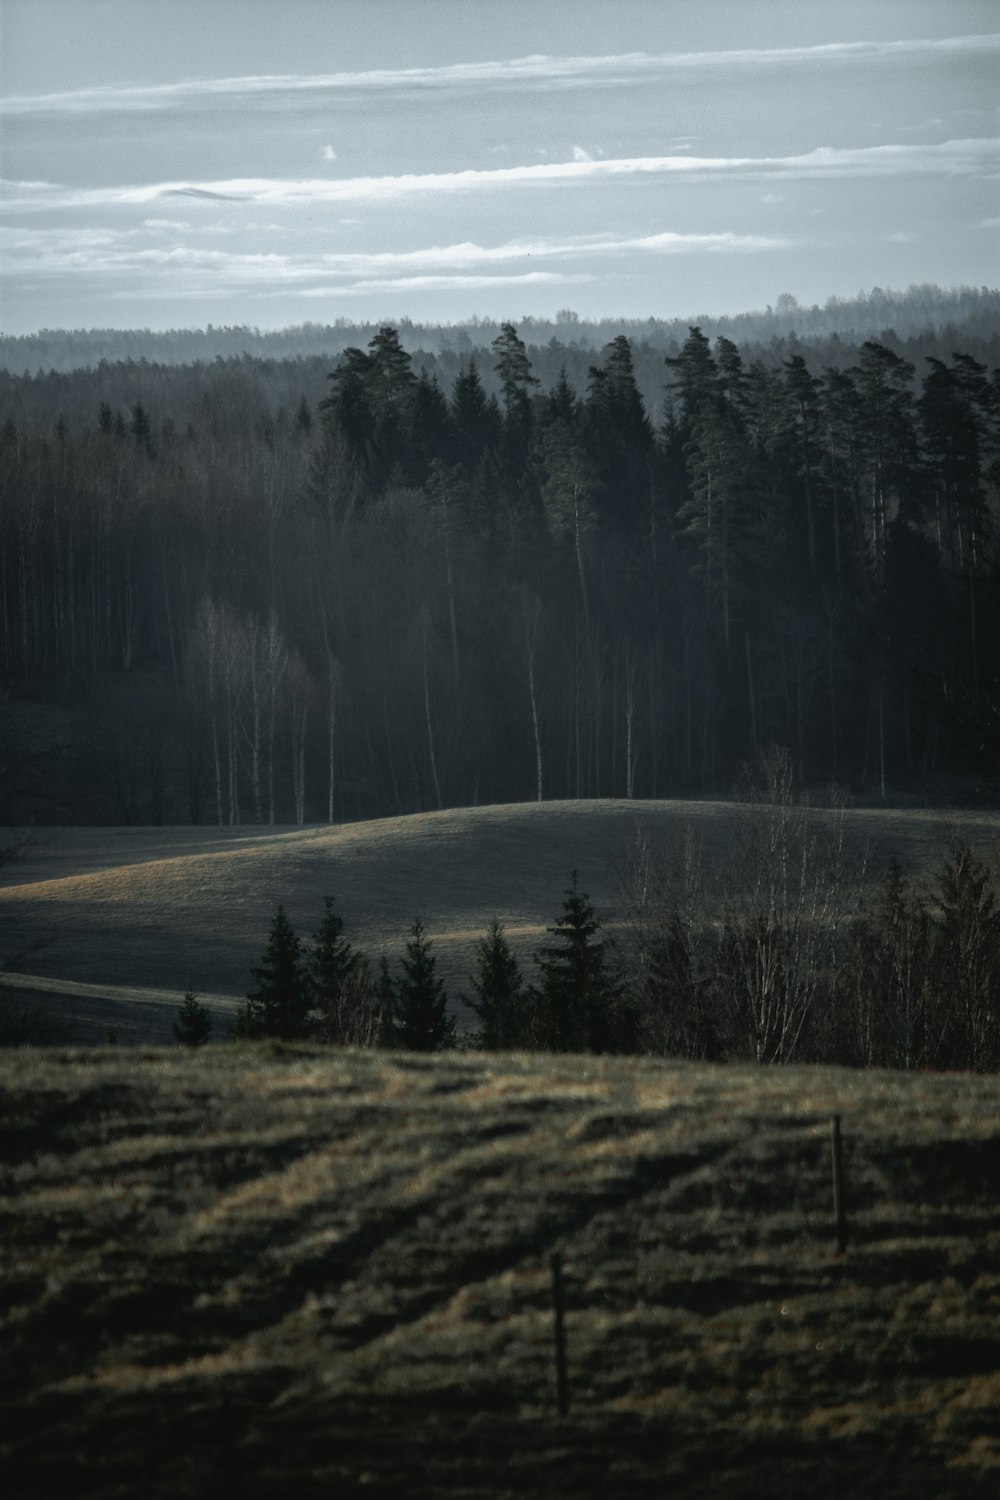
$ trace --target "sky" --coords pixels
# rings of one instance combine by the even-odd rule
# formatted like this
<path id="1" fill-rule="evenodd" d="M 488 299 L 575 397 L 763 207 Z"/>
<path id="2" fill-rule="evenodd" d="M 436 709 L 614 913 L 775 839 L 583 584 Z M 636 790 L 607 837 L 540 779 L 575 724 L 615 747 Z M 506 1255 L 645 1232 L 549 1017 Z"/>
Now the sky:
<path id="1" fill-rule="evenodd" d="M 257 326 L 372 320 L 457 323 L 473 316 L 514 320 L 572 309 L 581 317 L 669 318 L 760 309 L 789 294 L 806 305 L 876 287 L 998 285 L 1000 212 L 1000 0 L 529 0 L 0 0 L 0 330 L 20 334 L 43 328 Z"/>

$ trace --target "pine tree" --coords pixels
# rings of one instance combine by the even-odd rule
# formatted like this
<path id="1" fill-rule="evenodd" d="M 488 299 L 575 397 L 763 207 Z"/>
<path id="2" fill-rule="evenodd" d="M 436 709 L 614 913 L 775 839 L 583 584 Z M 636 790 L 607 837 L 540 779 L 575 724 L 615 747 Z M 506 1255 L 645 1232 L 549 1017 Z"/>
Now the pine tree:
<path id="1" fill-rule="evenodd" d="M 494 917 L 489 924 L 486 933 L 477 943 L 477 966 L 470 982 L 478 998 L 465 1000 L 482 1022 L 479 1044 L 486 1050 L 506 1050 L 529 1047 L 532 1043 L 531 1009 L 517 961 L 506 938 L 503 923 Z"/>
<path id="2" fill-rule="evenodd" d="M 260 964 L 250 970 L 259 987 L 247 996 L 246 1006 L 241 1007 L 234 1034 L 243 1037 L 259 1038 L 268 1037 L 284 1040 L 299 1040 L 307 1035 L 309 1023 L 309 985 L 300 954 L 300 944 L 281 905 L 279 905 L 270 930 L 268 943 Z"/>
<path id="3" fill-rule="evenodd" d="M 667 368 L 677 373 L 672 385 L 679 391 L 682 410 L 682 424 L 686 425 L 692 422 L 703 406 L 716 404 L 720 394 L 720 377 L 718 367 L 712 355 L 710 342 L 698 326 L 689 326 L 689 334 L 678 356 L 665 358 Z"/>
<path id="4" fill-rule="evenodd" d="M 513 422 L 526 421 L 528 412 L 528 392 L 530 387 L 540 384 L 533 373 L 524 343 L 519 337 L 513 324 L 506 322 L 501 325 L 501 334 L 492 341 L 491 347 L 497 358 L 494 368 L 500 380 L 505 421 L 509 425 Z"/>
<path id="5" fill-rule="evenodd" d="M 407 1050 L 429 1052 L 440 1051 L 454 1042 L 454 1022 L 447 1017 L 447 997 L 443 983 L 435 974 L 436 959 L 430 952 L 431 944 L 425 936 L 422 922 L 417 918 L 411 928 L 411 938 L 406 947 L 406 956 L 402 961 L 403 974 L 395 983 L 394 1008 L 394 1036 L 398 1045 Z"/>
<path id="6" fill-rule="evenodd" d="M 211 1014 L 192 992 L 187 992 L 178 1011 L 178 1018 L 173 1025 L 173 1032 L 175 1039 L 179 1044 L 193 1048 L 197 1048 L 208 1041 L 213 1025 Z"/>
<path id="7" fill-rule="evenodd" d="M 578 876 L 574 869 L 570 888 L 566 890 L 563 914 L 549 930 L 557 943 L 541 947 L 535 957 L 541 974 L 539 999 L 546 1039 L 552 1050 L 566 1052 L 627 1050 L 633 1043 L 633 1025 L 629 1007 L 622 1002 L 621 986 L 612 975 L 608 962 L 607 943 L 597 937 L 601 927 L 588 896 L 578 889 Z"/>

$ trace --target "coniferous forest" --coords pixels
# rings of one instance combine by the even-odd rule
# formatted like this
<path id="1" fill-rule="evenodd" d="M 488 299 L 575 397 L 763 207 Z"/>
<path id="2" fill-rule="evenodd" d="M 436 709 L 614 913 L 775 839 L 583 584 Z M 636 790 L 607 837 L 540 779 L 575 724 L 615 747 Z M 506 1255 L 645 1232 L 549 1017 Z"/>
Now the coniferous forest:
<path id="1" fill-rule="evenodd" d="M 538 798 L 683 796 L 729 790 L 742 765 L 780 744 L 803 784 L 839 783 L 860 797 L 979 796 L 994 788 L 1000 748 L 1000 377 L 968 323 L 955 336 L 928 321 L 927 336 L 745 340 L 691 328 L 665 344 L 633 329 L 591 348 L 565 320 L 539 344 L 506 322 L 477 347 L 421 347 L 388 324 L 333 357 L 245 355 L 184 364 L 106 359 L 92 369 L 0 375 L 0 659 L 4 821 L 301 823 Z"/>

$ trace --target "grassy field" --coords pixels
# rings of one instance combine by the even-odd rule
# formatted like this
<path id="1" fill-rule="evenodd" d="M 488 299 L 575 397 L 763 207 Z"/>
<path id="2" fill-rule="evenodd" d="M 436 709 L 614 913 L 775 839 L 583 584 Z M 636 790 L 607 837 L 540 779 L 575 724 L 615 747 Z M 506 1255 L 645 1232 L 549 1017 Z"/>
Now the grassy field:
<path id="1" fill-rule="evenodd" d="M 43 998 L 72 1041 L 100 1041 L 113 1028 L 121 1041 L 167 1042 L 179 997 L 190 987 L 225 1021 L 251 984 L 249 968 L 259 958 L 274 910 L 282 901 L 299 935 L 309 937 L 321 918 L 324 895 L 335 895 L 350 939 L 376 957 L 384 950 L 393 960 L 401 953 L 409 925 L 419 914 L 432 940 L 451 993 L 467 988 L 474 943 L 494 913 L 505 921 L 514 946 L 526 962 L 556 915 L 574 867 L 602 917 L 615 924 L 623 901 L 616 871 L 628 858 L 638 826 L 668 857 L 690 827 L 710 871 L 728 859 L 738 810 L 730 803 L 605 801 L 531 804 L 456 810 L 355 824 L 271 832 L 211 828 L 43 830 L 24 858 L 0 869 L 0 962 L 14 973 L 4 977 L 26 1000 Z M 878 878 L 893 854 L 919 872 L 938 865 L 949 836 L 958 835 L 983 848 L 1000 838 L 1000 815 L 858 810 L 847 813 L 847 836 Z"/>
<path id="2" fill-rule="evenodd" d="M 10 1500 L 61 1495 L 486 1497 L 766 1496 L 994 1497 L 1000 1484 L 1000 1085 L 992 1079 L 537 1057 L 417 1056 L 296 1049 L 18 1051 L 0 1058 L 3 1488 Z M 564 1255 L 570 1412 L 562 1420 L 554 1408 L 550 1256 Z M 842 1116 L 850 1243 L 838 1254 L 831 1224 L 829 1117 Z"/>

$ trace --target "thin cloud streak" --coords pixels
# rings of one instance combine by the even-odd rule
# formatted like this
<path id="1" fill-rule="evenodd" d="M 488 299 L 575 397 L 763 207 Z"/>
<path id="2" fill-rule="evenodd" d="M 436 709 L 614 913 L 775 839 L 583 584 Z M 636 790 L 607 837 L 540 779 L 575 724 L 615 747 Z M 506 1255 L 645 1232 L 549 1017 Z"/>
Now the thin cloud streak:
<path id="1" fill-rule="evenodd" d="M 334 295 L 363 295 L 367 293 L 390 291 L 399 292 L 479 289 L 513 286 L 535 286 L 578 285 L 592 282 L 596 277 L 587 273 L 532 272 L 507 274 L 432 275 L 361 280 L 348 287 L 335 288 L 323 287 L 294 293 L 302 297 Z"/>
<path id="2" fill-rule="evenodd" d="M 167 110 L 208 100 L 217 105 L 229 101 L 240 108 L 248 98 L 326 92 L 340 95 L 495 87 L 566 87 L 637 82 L 674 71 L 755 68 L 880 61 L 911 61 L 922 56 L 978 54 L 983 56 L 1000 52 L 1000 32 L 943 38 L 920 38 L 883 42 L 842 42 L 790 48 L 759 48 L 660 54 L 636 53 L 601 56 L 536 56 L 425 68 L 372 70 L 309 75 L 287 74 L 181 80 L 175 83 L 126 87 L 110 86 L 38 95 L 14 95 L 0 100 L 0 115 L 81 114 Z"/>
<path id="3" fill-rule="evenodd" d="M 769 179 L 875 178 L 908 175 L 995 175 L 1000 169 L 1000 138 L 979 138 L 918 145 L 889 144 L 856 148 L 820 147 L 803 154 L 778 157 L 711 157 L 663 156 L 584 161 L 577 160 L 484 169 L 374 177 L 307 179 L 236 178 L 209 182 L 176 181 L 92 189 L 56 188 L 47 193 L 34 190 L 21 199 L 12 193 L 6 207 L 17 210 L 142 205 L 173 198 L 289 206 L 392 199 L 412 194 L 444 194 L 573 183 L 633 176 L 681 176 L 693 180 L 730 176 Z M 22 185 L 7 183 L 15 191 Z"/>
<path id="4" fill-rule="evenodd" d="M 31 276 L 141 274 L 169 268 L 173 274 L 204 274 L 245 285 L 264 280 L 273 283 L 362 278 L 357 284 L 365 287 L 426 288 L 457 280 L 475 286 L 477 273 L 485 284 L 496 284 L 500 278 L 481 269 L 534 260 L 569 261 L 631 254 L 753 253 L 791 248 L 792 240 L 732 233 L 686 234 L 671 232 L 629 237 L 595 235 L 556 239 L 515 240 L 489 247 L 470 242 L 397 252 L 338 252 L 297 255 L 263 252 L 242 253 L 185 246 L 136 246 L 136 239 L 149 239 L 145 231 L 94 229 L 89 231 L 0 229 L 0 247 L 8 275 Z M 554 272 L 518 272 L 513 281 L 537 281 L 561 275 Z"/>

